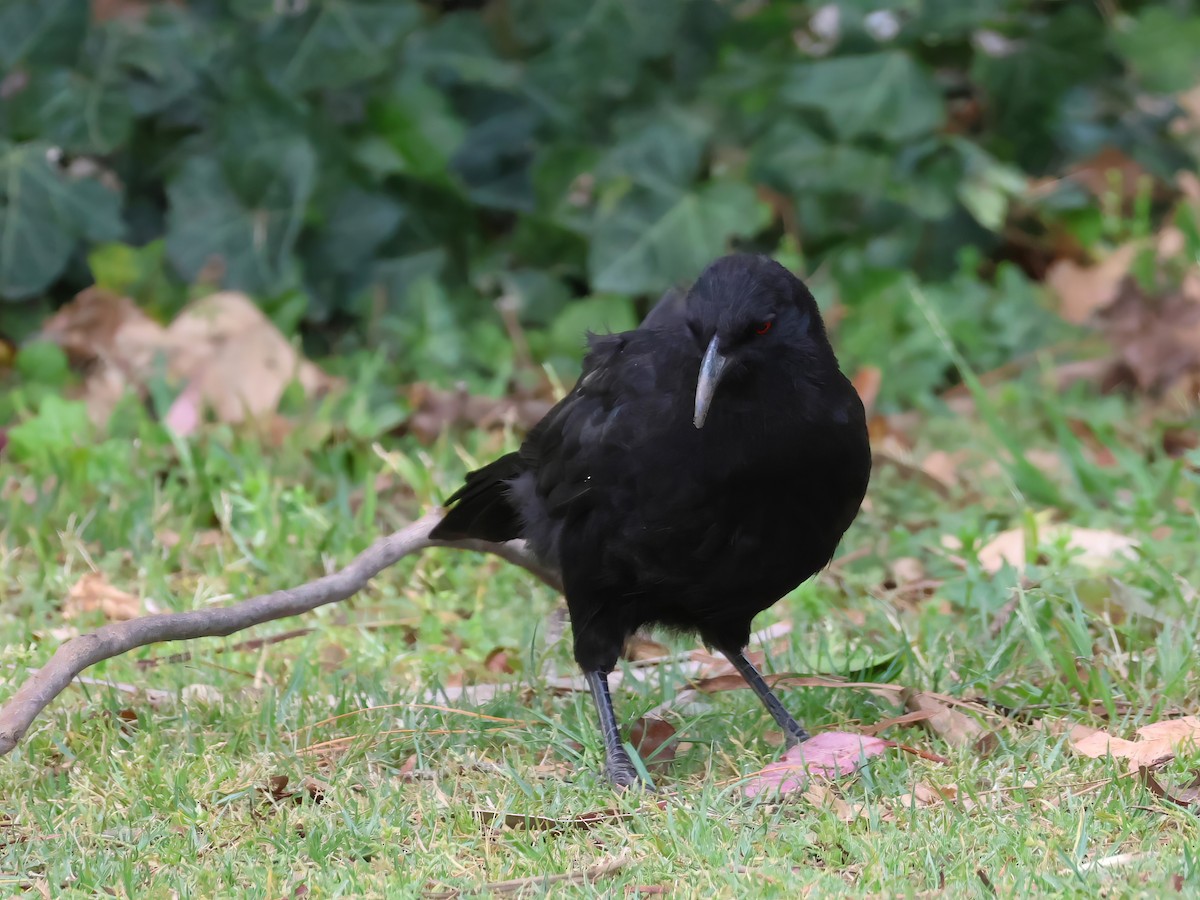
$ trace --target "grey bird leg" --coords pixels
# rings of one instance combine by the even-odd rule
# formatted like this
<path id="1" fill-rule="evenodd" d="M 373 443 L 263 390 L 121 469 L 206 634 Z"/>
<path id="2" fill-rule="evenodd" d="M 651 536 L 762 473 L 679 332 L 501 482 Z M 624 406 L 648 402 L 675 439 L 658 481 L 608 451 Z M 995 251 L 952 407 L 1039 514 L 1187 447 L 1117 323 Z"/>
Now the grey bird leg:
<path id="1" fill-rule="evenodd" d="M 764 680 L 759 672 L 747 658 L 742 650 L 722 652 L 757 695 L 784 733 L 786 746 L 790 748 L 808 740 L 810 736 L 803 727 L 794 719 Z"/>
<path id="2" fill-rule="evenodd" d="M 605 750 L 605 772 L 609 781 L 618 786 L 623 787 L 639 783 L 641 779 L 622 743 L 611 699 L 607 672 L 593 670 L 585 673 L 585 677 L 590 688 L 597 711 Z"/>

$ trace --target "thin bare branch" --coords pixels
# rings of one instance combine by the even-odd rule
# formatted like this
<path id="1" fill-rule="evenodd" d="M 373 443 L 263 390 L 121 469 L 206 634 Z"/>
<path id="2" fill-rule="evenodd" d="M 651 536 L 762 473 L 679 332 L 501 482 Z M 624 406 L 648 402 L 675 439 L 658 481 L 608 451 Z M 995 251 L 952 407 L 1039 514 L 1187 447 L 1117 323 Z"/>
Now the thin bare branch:
<path id="1" fill-rule="evenodd" d="M 553 588 L 561 590 L 559 575 L 536 560 L 520 541 L 496 544 L 476 540 L 442 541 L 430 539 L 430 532 L 441 518 L 441 512 L 434 512 L 373 544 L 341 570 L 299 586 L 254 597 L 226 607 L 153 615 L 107 625 L 92 633 L 78 636 L 62 644 L 46 664 L 32 673 L 0 709 L 0 757 L 14 750 L 34 720 L 83 670 L 99 662 L 149 644 L 228 635 L 264 623 L 304 613 L 323 605 L 342 601 L 362 590 L 375 575 L 408 555 L 430 547 L 444 547 L 491 553 L 526 569 Z"/>

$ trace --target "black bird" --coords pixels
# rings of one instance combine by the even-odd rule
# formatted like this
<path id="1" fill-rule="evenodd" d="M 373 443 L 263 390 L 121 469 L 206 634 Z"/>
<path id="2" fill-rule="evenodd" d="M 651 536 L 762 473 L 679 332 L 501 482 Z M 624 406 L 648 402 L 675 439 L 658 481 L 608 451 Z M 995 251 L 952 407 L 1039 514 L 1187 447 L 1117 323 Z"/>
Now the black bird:
<path id="1" fill-rule="evenodd" d="M 863 501 L 870 473 L 870 453 L 863 406 L 851 382 L 841 373 L 813 296 L 801 281 L 769 257 L 738 254 L 713 261 L 686 294 L 669 293 L 634 331 L 588 337 L 589 348 L 578 383 L 529 434 L 520 448 L 467 475 L 465 484 L 447 500 L 451 508 L 432 533 L 438 539 L 474 538 L 499 542 L 522 537 L 540 560 L 561 573 L 574 634 L 574 654 L 590 685 L 604 738 L 607 778 L 621 787 L 639 779 L 620 739 L 607 682 L 627 639 L 641 626 L 654 624 L 694 632 L 727 657 L 758 695 L 792 746 L 809 738 L 744 655 L 753 618 L 827 564 Z"/>

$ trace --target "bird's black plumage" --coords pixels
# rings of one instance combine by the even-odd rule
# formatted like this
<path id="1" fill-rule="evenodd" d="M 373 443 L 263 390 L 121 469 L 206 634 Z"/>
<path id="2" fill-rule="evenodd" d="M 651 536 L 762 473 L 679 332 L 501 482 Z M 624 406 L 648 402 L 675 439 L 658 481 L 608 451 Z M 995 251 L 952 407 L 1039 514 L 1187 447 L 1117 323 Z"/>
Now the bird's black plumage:
<path id="1" fill-rule="evenodd" d="M 560 570 L 573 626 L 575 655 L 593 688 L 605 736 L 609 777 L 621 785 L 637 778 L 617 735 L 606 681 L 628 637 L 641 626 L 656 624 L 693 631 L 734 661 L 792 741 L 807 738 L 743 655 L 753 618 L 828 563 L 864 498 L 870 470 L 870 455 L 863 407 L 852 385 L 840 371 L 815 302 L 802 282 L 769 258 L 740 254 L 721 258 L 709 266 L 686 294 L 668 294 L 633 332 L 589 337 L 589 349 L 578 384 L 529 434 L 521 448 L 468 475 L 433 536 L 445 539 L 471 537 L 494 541 L 524 538 L 543 563 Z"/>

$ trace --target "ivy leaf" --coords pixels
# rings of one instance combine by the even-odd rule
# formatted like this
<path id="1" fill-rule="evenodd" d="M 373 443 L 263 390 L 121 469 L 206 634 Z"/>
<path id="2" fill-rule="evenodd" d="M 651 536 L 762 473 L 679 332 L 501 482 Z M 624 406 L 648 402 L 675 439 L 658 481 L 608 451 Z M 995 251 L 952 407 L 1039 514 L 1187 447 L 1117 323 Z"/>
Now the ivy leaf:
<path id="1" fill-rule="evenodd" d="M 11 300 L 32 296 L 48 287 L 62 272 L 81 239 L 93 242 L 118 239 L 123 233 L 119 196 L 94 179 L 71 179 L 49 162 L 45 145 L 36 143 L 14 144 L 0 140 L 0 297 Z"/>
<path id="2" fill-rule="evenodd" d="M 621 140 L 598 165 L 596 173 L 599 178 L 627 177 L 636 183 L 652 190 L 673 194 L 693 181 L 699 171 L 711 128 L 709 124 L 698 117 L 677 109 L 668 109 L 660 112 L 647 124 L 633 131 Z"/>
<path id="3" fill-rule="evenodd" d="M 345 87 L 380 74 L 393 64 L 401 41 L 420 21 L 421 15 L 415 4 L 401 0 L 322 0 L 310 3 L 304 14 L 280 16 L 277 21 L 282 23 L 262 41 L 262 65 L 272 79 L 293 92 Z"/>
<path id="4" fill-rule="evenodd" d="M 121 85 L 111 71 L 90 76 L 78 71 L 58 70 L 47 76 L 45 83 L 41 85 L 39 109 L 40 136 L 54 143 L 70 153 L 83 154 L 108 154 L 126 142 L 131 134 L 134 120 L 132 112 Z"/>
<path id="5" fill-rule="evenodd" d="M 1113 31 L 1113 40 L 1118 50 L 1126 56 L 1131 67 L 1148 90 L 1166 93 L 1182 91 L 1194 86 L 1200 77 L 1200 59 L 1195 50 L 1200 43 L 1200 19 L 1194 16 L 1182 17 L 1169 8 L 1149 6 L 1142 9 L 1126 31 Z"/>
<path id="6" fill-rule="evenodd" d="M 88 5 L 77 0 L 40 0 L 40 2 L 6 2 L 0 6 L 0 71 L 14 69 L 22 63 L 69 64 L 73 61 L 85 36 L 88 24 Z"/>
<path id="7" fill-rule="evenodd" d="M 864 196 L 883 196 L 888 183 L 892 161 L 885 155 L 855 147 L 831 143 L 810 130 L 793 122 L 785 122 L 778 124 L 755 145 L 750 162 L 751 171 L 758 178 L 774 187 L 796 195 L 852 192 Z"/>
<path id="8" fill-rule="evenodd" d="M 388 92 L 374 101 L 369 108 L 372 135 L 359 146 L 359 158 L 370 168 L 385 175 L 406 174 L 426 180 L 445 183 L 449 181 L 447 169 L 452 156 L 463 142 L 465 128 L 453 112 L 444 94 L 412 76 L 399 78 Z"/>
<path id="9" fill-rule="evenodd" d="M 405 46 L 406 62 L 413 67 L 413 71 L 423 75 L 429 73 L 438 79 L 505 90 L 515 88 L 521 80 L 521 68 L 515 63 L 499 58 L 492 48 L 486 31 L 480 19 L 461 16 L 443 16 L 431 27 L 415 33 Z"/>
<path id="10" fill-rule="evenodd" d="M 211 29 L 200 27 L 182 8 L 169 4 L 153 6 L 144 17 L 120 17 L 106 24 L 120 44 L 110 55 L 119 67 L 130 109 L 137 116 L 146 116 L 167 108 L 195 90 L 202 74 L 211 63 L 216 42 Z"/>
<path id="11" fill-rule="evenodd" d="M 278 142 L 274 177 L 261 185 L 256 197 L 244 197 L 234 190 L 221 165 L 211 157 L 200 156 L 189 158 L 168 185 L 167 253 L 182 277 L 193 281 L 205 266 L 216 259 L 224 268 L 224 284 L 254 293 L 270 293 L 281 288 L 294 262 L 292 255 L 316 175 L 316 157 L 311 147 L 301 140 Z"/>
<path id="12" fill-rule="evenodd" d="M 896 142 L 908 140 L 927 134 L 942 124 L 945 113 L 942 95 L 928 74 L 907 54 L 897 51 L 830 58 L 802 64 L 793 68 L 783 87 L 782 98 L 797 107 L 817 109 L 823 113 L 838 136 L 846 140 L 874 134 Z"/>
<path id="13" fill-rule="evenodd" d="M 668 195 L 634 187 L 597 218 L 588 262 L 592 285 L 595 291 L 632 294 L 659 292 L 681 281 L 693 278 L 715 257 L 727 251 L 731 238 L 751 236 L 769 221 L 769 210 L 746 183 L 715 180 L 695 190 Z"/>

